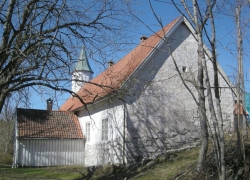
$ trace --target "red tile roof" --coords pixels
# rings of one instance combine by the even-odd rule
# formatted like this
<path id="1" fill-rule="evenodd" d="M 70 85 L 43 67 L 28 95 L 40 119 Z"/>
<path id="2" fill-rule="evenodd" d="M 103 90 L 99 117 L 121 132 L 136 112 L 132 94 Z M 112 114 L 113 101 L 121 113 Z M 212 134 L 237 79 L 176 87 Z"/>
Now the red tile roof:
<path id="1" fill-rule="evenodd" d="M 73 113 L 71 112 L 55 111 L 42 110 L 28 109 L 24 109 L 18 108 L 17 111 L 17 122 L 18 134 L 18 138 L 51 138 L 74 139 L 83 139 L 84 137 L 82 132 L 80 126 L 77 116 Z"/>
<path id="2" fill-rule="evenodd" d="M 90 83 L 86 83 L 77 93 L 82 100 L 85 104 L 92 103 L 106 96 L 111 93 L 120 88 L 120 87 L 145 59 L 160 41 L 163 36 L 169 31 L 180 18 L 177 18 L 161 30 L 156 33 L 141 43 L 127 55 L 115 64 L 91 80 Z M 60 109 L 65 111 L 74 110 L 83 106 L 83 103 L 79 99 L 75 97 L 71 97 L 62 105 Z"/>
<path id="3" fill-rule="evenodd" d="M 239 105 L 239 108 L 238 105 L 239 104 L 234 104 L 234 114 L 238 114 L 238 108 L 240 109 L 240 114 L 242 115 L 244 112 L 244 115 L 248 115 L 248 114 L 247 110 L 246 112 L 242 104 Z"/>

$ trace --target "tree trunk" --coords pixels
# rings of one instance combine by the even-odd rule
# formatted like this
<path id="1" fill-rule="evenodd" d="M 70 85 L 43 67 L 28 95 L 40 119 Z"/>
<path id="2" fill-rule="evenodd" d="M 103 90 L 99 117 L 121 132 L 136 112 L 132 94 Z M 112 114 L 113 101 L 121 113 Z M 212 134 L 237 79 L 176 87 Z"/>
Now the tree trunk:
<path id="1" fill-rule="evenodd" d="M 7 94 L 6 94 L 4 89 L 2 89 L 0 95 L 0 113 L 1 113 L 4 105 Z"/>
<path id="2" fill-rule="evenodd" d="M 214 80 L 214 84 L 215 102 L 215 107 L 217 116 L 219 133 L 219 137 L 220 153 L 220 160 L 221 168 L 220 166 L 221 174 L 221 179 L 225 179 L 226 178 L 225 159 L 224 161 L 225 151 L 224 136 L 223 121 L 221 108 L 220 101 L 219 83 L 218 72 L 218 67 L 217 63 L 216 50 L 215 39 L 216 35 L 214 21 L 214 17 L 212 11 L 212 9 L 210 9 L 210 16 L 212 31 L 212 37 L 210 42 L 211 46 L 212 55 L 211 59 L 213 64 Z"/>
<path id="3" fill-rule="evenodd" d="M 242 107 L 244 102 L 243 101 L 244 97 L 243 93 L 244 89 L 243 82 L 243 74 L 242 55 L 242 39 L 240 23 L 241 5 L 239 1 L 237 3 L 236 12 L 236 16 L 237 36 L 237 41 L 238 61 L 238 75 L 237 94 L 237 118 L 236 125 L 237 141 L 238 165 L 243 165 L 242 158 L 242 157 L 246 157 L 244 156 L 243 139 L 243 135 L 242 130 L 245 130 L 243 122 L 241 123 L 239 122 L 244 120 L 244 117 L 241 120 L 241 109 L 241 101 L 242 103 Z M 240 127 L 240 123 L 241 124 L 243 125 L 243 127 Z M 244 116 L 244 113 L 242 111 L 242 116 Z"/>
<path id="4" fill-rule="evenodd" d="M 197 76 L 198 85 L 199 109 L 200 123 L 202 140 L 201 141 L 201 147 L 199 153 L 198 159 L 197 166 L 196 168 L 199 173 L 203 170 L 207 152 L 208 146 L 208 135 L 207 122 L 205 104 L 204 84 L 203 79 L 204 79 L 203 66 L 202 56 L 203 50 L 202 33 L 202 29 L 199 24 L 198 21 L 198 5 L 196 0 L 193 0 L 194 21 L 196 27 L 198 46 L 198 78 Z"/>
<path id="5" fill-rule="evenodd" d="M 200 104 L 199 111 L 200 122 L 201 134 L 201 147 L 200 147 L 198 159 L 196 169 L 199 172 L 203 171 L 204 167 L 204 163 L 205 161 L 208 148 L 208 134 L 206 118 L 204 114 L 205 110 L 205 106 L 201 105 L 202 103 L 203 105 L 203 98 L 201 99 L 199 99 Z"/>
<path id="6" fill-rule="evenodd" d="M 199 88 L 198 92 L 199 110 L 200 125 L 201 141 L 201 145 L 199 153 L 198 160 L 196 168 L 197 171 L 200 172 L 203 170 L 207 152 L 208 148 L 208 131 L 206 118 L 205 99 L 204 91 L 203 78 L 203 74 L 202 63 L 200 60 L 200 58 L 198 58 L 198 80 L 198 88 Z"/>

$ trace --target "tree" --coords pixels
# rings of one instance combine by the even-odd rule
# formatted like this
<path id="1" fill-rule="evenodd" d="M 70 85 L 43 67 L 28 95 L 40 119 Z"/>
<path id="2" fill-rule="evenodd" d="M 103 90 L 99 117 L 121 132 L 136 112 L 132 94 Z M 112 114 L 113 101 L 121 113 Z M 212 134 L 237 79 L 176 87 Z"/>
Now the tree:
<path id="1" fill-rule="evenodd" d="M 210 88 L 210 86 L 207 71 L 205 55 L 204 43 L 203 38 L 204 26 L 207 22 L 208 18 L 209 18 L 208 13 L 209 8 L 213 8 L 214 4 L 210 5 L 211 1 L 207 3 L 208 5 L 204 15 L 201 14 L 201 10 L 199 5 L 197 1 L 193 0 L 190 8 L 185 1 L 181 1 L 182 6 L 183 5 L 185 13 L 179 8 L 177 4 L 173 1 L 172 2 L 179 12 L 184 15 L 187 14 L 191 20 L 192 23 L 194 24 L 197 35 L 198 47 L 198 72 L 197 79 L 198 103 L 200 122 L 201 142 L 201 146 L 199 154 L 196 168 L 198 172 L 201 172 L 204 168 L 204 163 L 205 161 L 208 148 L 208 119 L 206 114 L 205 99 L 205 86 L 204 81 L 208 87 L 206 88 Z M 211 89 L 206 91 L 210 93 L 211 93 Z"/>
<path id="2" fill-rule="evenodd" d="M 93 0 L 85 1 L 79 0 L 75 1 L 63 0 L 50 0 L 46 1 L 32 0 L 25 1 L 17 0 L 2 0 L 0 6 L 0 22 L 2 25 L 0 31 L 1 36 L 0 49 L 0 113 L 7 97 L 16 92 L 29 87 L 42 86 L 58 91 L 65 91 L 77 96 L 71 91 L 64 87 L 69 82 L 75 61 L 72 55 L 83 43 L 87 44 L 89 48 L 96 52 L 106 50 L 108 46 L 115 51 L 119 51 L 118 45 L 122 44 L 121 39 L 126 40 L 126 33 L 121 33 L 127 30 L 126 23 L 130 20 L 127 14 L 129 7 L 129 1 L 123 0 Z"/>
<path id="3" fill-rule="evenodd" d="M 184 0 L 181 1 L 181 2 L 186 12 L 193 23 L 196 29 L 198 45 L 198 63 L 199 71 L 203 72 L 204 77 L 198 75 L 198 80 L 200 81 L 204 78 L 204 85 L 199 87 L 203 89 L 199 93 L 206 89 L 207 95 L 207 99 L 211 116 L 213 130 L 211 131 L 214 148 L 214 154 L 219 175 L 219 179 L 225 179 L 226 175 L 224 155 L 225 151 L 224 140 L 224 136 L 222 116 L 220 101 L 218 74 L 217 60 L 216 51 L 216 34 L 214 22 L 214 11 L 213 9 L 217 3 L 216 0 L 207 0 L 205 4 L 200 4 L 195 0 L 192 1 L 192 9 L 191 11 Z M 213 64 L 213 71 L 214 77 L 213 79 L 214 85 L 215 103 L 213 102 L 212 91 L 209 78 L 207 65 L 205 55 L 205 45 L 204 41 L 203 34 L 205 34 L 211 48 L 211 57 L 209 57 Z M 204 163 L 206 155 L 207 149 L 203 150 L 206 146 L 202 140 L 202 144 L 198 159 L 197 168 L 198 172 L 202 171 L 204 167 Z M 208 132 L 202 126 L 208 126 L 203 124 L 208 124 L 208 117 L 206 117 L 206 122 L 201 122 L 201 130 L 202 135 Z M 208 34 L 207 29 L 205 25 L 210 18 L 211 38 Z M 202 7 L 205 7 L 203 11 Z"/>
<path id="4" fill-rule="evenodd" d="M 168 46 L 168 52 L 171 56 L 177 72 L 179 75 L 183 84 L 187 90 L 188 90 L 198 107 L 198 111 L 199 115 L 201 132 L 201 146 L 197 164 L 197 171 L 200 172 L 203 170 L 204 163 L 206 155 L 208 148 L 208 128 L 206 112 L 205 103 L 204 79 L 204 67 L 205 55 L 205 51 L 203 47 L 203 41 L 202 37 L 203 27 L 206 22 L 208 18 L 205 19 L 202 23 L 203 24 L 199 24 L 198 19 L 198 10 L 196 5 L 194 4 L 193 6 L 194 12 L 193 16 L 192 14 L 185 2 L 186 1 L 181 1 L 188 15 L 189 15 L 196 27 L 198 46 L 198 67 L 197 80 L 197 84 L 195 85 L 198 93 L 198 97 L 197 99 L 194 93 L 193 93 L 185 81 L 180 71 L 177 63 L 174 56 L 172 55 L 172 51 L 166 38 L 164 38 L 164 40 Z M 151 7 L 151 9 L 157 21 L 161 26 L 163 28 L 162 22 L 161 21 L 157 16 L 152 6 L 151 1 L 152 0 L 148 0 Z M 173 0 L 172 2 L 182 15 L 184 15 L 177 5 Z M 162 2 L 164 1 L 160 1 L 158 2 Z M 195 3 L 195 1 L 192 2 Z"/>
<path id="5" fill-rule="evenodd" d="M 237 147 L 238 165 L 241 166 L 243 165 L 243 160 L 245 160 L 244 138 L 244 135 L 246 135 L 246 122 L 243 121 L 247 119 L 244 119 L 244 111 L 241 118 L 240 110 L 241 108 L 245 109 L 245 100 L 244 96 L 245 90 L 244 82 L 243 61 L 243 51 L 242 24 L 242 13 L 244 6 L 248 6 L 248 2 L 247 2 L 243 0 L 237 0 L 234 5 L 233 3 L 232 6 L 234 10 L 235 8 L 235 18 L 237 38 L 237 51 L 238 71 L 237 75 L 238 74 L 236 87 L 237 95 L 237 116 L 236 125 L 237 143 Z"/>
<path id="6" fill-rule="evenodd" d="M 2 136 L 1 135 L 0 144 L 0 152 L 1 156 L 0 160 L 1 162 L 8 157 L 12 157 L 13 147 L 14 126 L 14 118 L 15 114 L 13 106 L 11 104 L 10 99 L 8 96 L 5 104 L 4 104 L 2 113 L 0 115 L 0 132 Z"/>
<path id="7" fill-rule="evenodd" d="M 171 1 L 172 3 L 178 10 L 182 15 L 187 16 L 194 26 L 196 31 L 196 36 L 198 44 L 198 72 L 197 81 L 198 103 L 200 123 L 201 140 L 201 146 L 196 169 L 199 172 L 203 171 L 208 147 L 208 127 L 213 127 L 210 130 L 214 146 L 214 153 L 218 171 L 220 179 L 226 179 L 225 173 L 224 150 L 224 136 L 222 116 L 221 108 L 220 103 L 220 98 L 218 77 L 218 73 L 216 50 L 216 34 L 214 22 L 214 8 L 217 4 L 216 0 L 209 0 L 205 2 L 199 2 L 195 0 L 188 2 L 184 0 L 181 0 L 179 5 L 176 1 Z M 214 95 L 214 99 L 213 97 L 212 90 L 210 82 L 208 69 L 206 59 L 206 55 L 210 59 L 213 65 L 213 69 Z M 212 121 L 210 126 L 209 118 L 206 113 L 205 100 L 205 93 L 206 93 L 208 105 Z M 207 40 L 211 51 L 211 55 L 206 54 L 205 40 Z M 210 19 L 210 30 L 207 26 Z M 159 0 L 159 2 L 165 2 L 160 0 Z M 178 69 L 176 64 L 176 68 L 178 72 Z M 180 77 L 182 75 L 179 73 Z M 186 83 L 183 81 L 184 85 Z"/>
<path id="8" fill-rule="evenodd" d="M 234 56 L 237 61 L 236 76 L 235 83 L 236 97 L 235 112 L 236 116 L 235 121 L 235 129 L 237 138 L 236 142 L 237 150 L 237 166 L 240 167 L 244 165 L 245 155 L 244 143 L 244 138 L 247 137 L 247 133 L 246 128 L 247 124 L 245 114 L 244 112 L 240 112 L 242 108 L 245 110 L 245 99 L 244 92 L 245 94 L 243 60 L 244 56 L 247 56 L 247 45 L 243 46 L 243 42 L 247 38 L 246 31 L 244 34 L 245 29 L 248 27 L 249 19 L 248 15 L 249 9 L 248 10 L 249 5 L 249 1 L 243 0 L 238 0 L 234 2 L 228 1 L 224 1 L 223 8 L 220 12 L 225 16 L 231 17 L 235 24 L 235 29 L 234 33 L 235 39 L 235 49 L 229 49 Z"/>

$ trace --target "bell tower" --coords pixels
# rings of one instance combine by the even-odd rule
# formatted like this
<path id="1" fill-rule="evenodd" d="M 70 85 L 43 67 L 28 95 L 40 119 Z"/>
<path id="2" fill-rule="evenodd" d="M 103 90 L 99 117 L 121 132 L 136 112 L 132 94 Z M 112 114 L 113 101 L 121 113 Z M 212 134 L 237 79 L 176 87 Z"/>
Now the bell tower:
<path id="1" fill-rule="evenodd" d="M 93 72 L 89 64 L 89 62 L 87 58 L 85 50 L 85 46 L 82 46 L 82 48 L 77 62 L 75 66 L 75 68 L 72 75 L 72 91 L 76 93 L 78 92 L 80 88 L 85 84 L 83 83 L 90 81 L 92 78 Z"/>

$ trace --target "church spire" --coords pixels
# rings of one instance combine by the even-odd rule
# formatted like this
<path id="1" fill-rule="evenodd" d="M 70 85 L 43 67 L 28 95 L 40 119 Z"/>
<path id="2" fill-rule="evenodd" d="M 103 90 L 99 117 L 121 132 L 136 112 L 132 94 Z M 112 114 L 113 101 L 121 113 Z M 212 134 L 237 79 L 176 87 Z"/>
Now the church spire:
<path id="1" fill-rule="evenodd" d="M 88 60 L 86 55 L 85 48 L 83 45 L 77 62 L 75 66 L 75 68 L 72 75 L 72 91 L 76 93 L 77 93 L 84 84 L 92 79 L 93 72 L 91 68 Z"/>
<path id="2" fill-rule="evenodd" d="M 85 50 L 85 46 L 83 45 L 79 56 L 78 61 L 76 64 L 75 69 L 75 71 L 88 71 L 92 73 L 93 73 L 93 72 L 89 64 L 89 62 L 87 58 Z"/>

